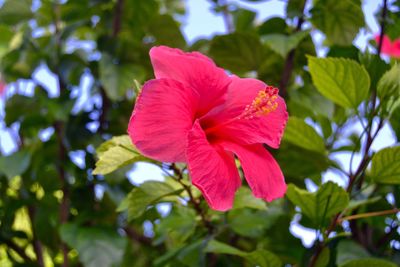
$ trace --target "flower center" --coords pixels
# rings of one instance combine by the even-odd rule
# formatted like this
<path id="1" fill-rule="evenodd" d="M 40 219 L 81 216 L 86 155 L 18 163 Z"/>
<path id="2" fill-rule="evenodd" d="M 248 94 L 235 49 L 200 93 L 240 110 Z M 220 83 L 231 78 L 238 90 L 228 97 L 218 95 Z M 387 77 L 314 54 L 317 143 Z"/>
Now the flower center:
<path id="1" fill-rule="evenodd" d="M 276 88 L 271 86 L 267 86 L 264 90 L 259 91 L 257 95 L 251 104 L 247 105 L 244 111 L 239 117 L 241 119 L 251 119 L 257 117 L 265 116 L 277 109 L 278 105 L 277 101 L 278 95 L 279 90 Z"/>
<path id="2" fill-rule="evenodd" d="M 276 88 L 271 86 L 267 86 L 264 90 L 259 91 L 257 95 L 254 99 L 251 104 L 247 105 L 243 112 L 238 116 L 224 122 L 216 125 L 205 130 L 205 134 L 209 134 L 216 131 L 216 130 L 237 120 L 244 119 L 252 119 L 256 117 L 266 116 L 277 109 L 278 105 L 277 99 L 279 90 Z"/>

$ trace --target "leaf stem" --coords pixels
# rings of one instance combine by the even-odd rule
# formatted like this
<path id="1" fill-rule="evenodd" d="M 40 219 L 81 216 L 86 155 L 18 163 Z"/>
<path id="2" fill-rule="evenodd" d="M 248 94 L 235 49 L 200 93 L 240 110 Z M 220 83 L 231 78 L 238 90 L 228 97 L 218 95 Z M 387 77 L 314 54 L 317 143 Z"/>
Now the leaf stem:
<path id="1" fill-rule="evenodd" d="M 364 213 L 352 215 L 344 217 L 338 219 L 338 223 L 340 223 L 346 220 L 348 221 L 350 220 L 354 220 L 362 218 L 366 218 L 370 217 L 386 215 L 395 213 L 400 212 L 400 209 L 395 208 L 395 209 L 380 211 Z"/>

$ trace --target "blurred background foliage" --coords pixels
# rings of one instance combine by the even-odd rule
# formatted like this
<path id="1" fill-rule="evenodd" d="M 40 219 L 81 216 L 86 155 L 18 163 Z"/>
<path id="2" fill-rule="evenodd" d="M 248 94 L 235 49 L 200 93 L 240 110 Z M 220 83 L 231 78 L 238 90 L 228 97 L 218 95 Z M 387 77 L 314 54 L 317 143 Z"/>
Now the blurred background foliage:
<path id="1" fill-rule="evenodd" d="M 287 0 L 285 17 L 273 17 L 263 21 L 256 20 L 256 12 L 224 0 L 211 0 L 212 12 L 222 15 L 228 33 L 189 44 L 179 29 L 186 12 L 184 0 L 4 0 L 0 8 L 0 78 L 5 109 L 3 126 L 13 137 L 15 150 L 0 157 L 0 266 L 93 266 L 100 267 L 123 266 L 370 266 L 388 267 L 400 265 L 399 208 L 400 202 L 400 149 L 397 145 L 375 153 L 371 147 L 383 127 L 389 127 L 400 138 L 400 69 L 394 58 L 380 58 L 382 44 L 371 41 L 368 50 L 362 52 L 352 44 L 360 29 L 367 30 L 360 0 Z M 239 76 L 255 77 L 277 87 L 286 99 L 291 117 L 280 149 L 273 151 L 290 185 L 286 197 L 269 203 L 253 198 L 247 185 L 238 190 L 233 210 L 225 213 L 210 210 L 197 190 L 191 186 L 184 165 L 155 162 L 140 155 L 125 134 L 140 84 L 154 76 L 147 51 L 157 44 L 204 52 L 215 60 L 218 65 Z M 393 39 L 400 37 L 399 1 L 383 1 L 376 16 L 382 31 Z M 164 181 L 149 181 L 139 184 L 132 183 L 126 176 L 137 162 L 147 162 L 160 168 L 165 177 Z M 305 228 L 316 238 L 313 244 L 306 246 L 290 228 L 294 223 Z M 326 38 L 323 44 L 328 58 L 317 58 L 312 35 L 318 31 Z M 345 160 L 338 160 L 337 153 L 347 153 Z M 50 79 L 41 79 L 43 71 L 50 74 Z M 248 3 L 257 3 L 263 0 L 242 0 Z M 326 181 L 334 179 L 342 185 Z"/>

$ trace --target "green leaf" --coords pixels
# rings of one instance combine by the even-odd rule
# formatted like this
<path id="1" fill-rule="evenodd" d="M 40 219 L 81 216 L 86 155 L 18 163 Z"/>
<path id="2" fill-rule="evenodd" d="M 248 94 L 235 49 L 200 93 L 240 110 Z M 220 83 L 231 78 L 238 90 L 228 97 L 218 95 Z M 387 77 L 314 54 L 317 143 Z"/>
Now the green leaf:
<path id="1" fill-rule="evenodd" d="M 393 110 L 389 120 L 390 120 L 390 124 L 396 136 L 398 143 L 400 140 L 400 106 L 394 109 Z"/>
<path id="2" fill-rule="evenodd" d="M 305 3 L 306 0 L 289 0 L 287 5 L 286 8 L 286 13 L 289 18 L 299 17 L 303 15 L 303 10 Z"/>
<path id="3" fill-rule="evenodd" d="M 16 152 L 8 156 L 4 156 L 0 157 L 0 173 L 3 173 L 10 179 L 25 172 L 29 166 L 31 161 L 31 155 L 28 151 L 24 150 L 23 150 Z"/>
<path id="4" fill-rule="evenodd" d="M 0 57 L 1 57 L 6 53 L 8 52 L 10 48 L 9 46 L 10 41 L 12 40 L 14 35 L 10 27 L 3 25 L 0 24 L 0 33 L 1 31 L 0 38 Z"/>
<path id="5" fill-rule="evenodd" d="M 235 30 L 239 32 L 240 31 L 244 32 L 252 29 L 253 27 L 253 23 L 256 16 L 256 12 L 247 9 L 239 8 L 233 12 L 233 18 L 235 29 Z"/>
<path id="6" fill-rule="evenodd" d="M 361 2 L 358 0 L 345 0 L 341 1 L 331 0 L 318 0 L 311 11 L 312 17 L 311 21 L 315 26 L 326 34 L 328 40 L 335 44 L 344 46 L 347 45 L 351 45 L 360 28 L 364 26 L 364 15 L 361 6 Z"/>
<path id="7" fill-rule="evenodd" d="M 312 220 L 316 226 L 317 226 L 325 221 L 328 218 L 339 212 L 343 211 L 347 206 L 349 202 L 349 197 L 346 191 L 341 187 L 334 183 L 329 181 L 328 183 L 322 184 L 318 191 L 311 193 L 305 190 L 298 188 L 292 184 L 289 185 L 286 194 L 290 201 L 297 206 L 301 208 L 303 214 Z"/>
<path id="8" fill-rule="evenodd" d="M 246 252 L 244 252 L 236 248 L 229 245 L 215 240 L 211 240 L 208 244 L 205 251 L 210 252 L 222 254 L 236 255 L 241 256 L 246 255 Z"/>
<path id="9" fill-rule="evenodd" d="M 65 242 L 71 247 L 77 250 L 79 254 L 79 258 L 85 267 L 107 267 L 118 266 L 122 258 L 126 244 L 126 239 L 118 235 L 118 233 L 112 229 L 92 226 L 90 227 L 80 227 L 75 224 L 69 223 L 61 226 L 60 230 L 61 238 Z"/>
<path id="10" fill-rule="evenodd" d="M 118 100 L 124 96 L 128 89 L 133 87 L 134 79 L 141 81 L 144 77 L 144 73 L 143 69 L 139 66 L 131 64 L 116 64 L 111 56 L 107 54 L 103 53 L 99 64 L 100 80 L 103 85 L 107 95 L 110 99 L 114 101 Z"/>
<path id="11" fill-rule="evenodd" d="M 308 36 L 309 32 L 310 31 L 300 31 L 288 36 L 283 34 L 272 34 L 266 35 L 262 37 L 262 41 L 266 44 L 274 51 L 280 55 L 281 55 L 284 59 L 290 51 L 298 46 L 300 42 Z"/>
<path id="12" fill-rule="evenodd" d="M 321 176 L 321 172 L 325 171 L 331 164 L 326 154 L 322 154 L 319 152 L 315 152 L 311 150 L 301 148 L 288 142 L 282 142 L 279 150 L 276 154 L 276 158 L 286 178 L 291 179 L 289 181 L 293 182 L 298 182 L 304 184 L 304 178 L 310 178 L 318 184 Z"/>
<path id="13" fill-rule="evenodd" d="M 130 140 L 129 136 L 125 135 L 116 137 L 102 144 L 97 151 L 99 159 L 96 163 L 96 167 L 93 171 L 92 175 L 105 175 L 114 171 L 119 168 L 133 163 L 139 161 L 144 161 L 147 159 L 139 153 L 133 145 Z"/>
<path id="14" fill-rule="evenodd" d="M 116 146 L 119 146 L 124 147 L 129 150 L 136 151 L 137 151 L 128 135 L 122 135 L 120 136 L 115 136 L 101 144 L 96 150 L 96 152 L 99 157 L 101 156 L 110 149 Z"/>
<path id="15" fill-rule="evenodd" d="M 395 64 L 392 68 L 383 75 L 379 81 L 377 87 L 377 94 L 379 98 L 383 101 L 389 97 L 393 97 L 397 99 L 400 94 L 400 64 Z"/>
<path id="16" fill-rule="evenodd" d="M 240 235 L 248 237 L 256 238 L 259 236 L 263 235 L 265 230 L 268 225 L 266 222 L 270 219 L 265 211 L 254 210 L 246 209 L 236 209 L 229 211 L 228 218 L 228 223 L 234 232 Z"/>
<path id="17" fill-rule="evenodd" d="M 14 25 L 32 18 L 33 14 L 31 10 L 32 2 L 31 0 L 6 0 L 3 5 L 0 9 L 0 23 L 8 25 Z"/>
<path id="18" fill-rule="evenodd" d="M 215 240 L 211 240 L 206 247 L 206 251 L 209 252 L 221 254 L 226 254 L 238 256 L 245 258 L 246 260 L 255 265 L 262 267 L 280 267 L 282 264 L 280 259 L 274 254 L 268 251 L 261 249 L 256 250 L 252 252 L 244 252 L 236 248 L 221 242 Z"/>
<path id="19" fill-rule="evenodd" d="M 172 212 L 157 225 L 157 231 L 164 235 L 174 247 L 179 245 L 183 245 L 188 238 L 193 235 L 196 227 L 196 214 L 194 210 L 187 207 L 180 207 L 172 209 Z"/>
<path id="20" fill-rule="evenodd" d="M 339 266 L 348 262 L 352 260 L 362 258 L 366 258 L 370 257 L 370 254 L 361 246 L 357 243 L 351 240 L 343 240 L 338 243 L 337 249 L 336 262 Z"/>
<path id="21" fill-rule="evenodd" d="M 132 220 L 141 216 L 146 210 L 148 206 L 156 204 L 160 202 L 165 202 L 178 201 L 178 198 L 174 195 L 179 195 L 184 189 L 177 189 L 165 183 L 156 181 L 147 181 L 138 187 L 134 188 L 128 195 L 121 203 L 117 210 L 118 212 L 126 210 L 128 211 L 128 220 Z"/>
<path id="22" fill-rule="evenodd" d="M 358 60 L 360 64 L 364 66 L 368 73 L 370 77 L 371 83 L 371 88 L 377 88 L 377 84 L 379 80 L 380 80 L 384 73 L 390 69 L 390 65 L 385 62 L 381 57 L 375 54 L 373 54 L 368 50 L 363 53 L 358 53 Z"/>
<path id="23" fill-rule="evenodd" d="M 361 102 L 367 99 L 370 83 L 370 79 L 368 74 L 364 67 L 359 65 L 358 63 L 352 60 L 339 58 L 324 58 L 308 57 L 309 61 L 309 70 L 311 74 L 313 82 L 319 92 L 324 96 L 342 107 L 357 108 Z"/>
<path id="24" fill-rule="evenodd" d="M 324 141 L 320 135 L 309 125 L 301 119 L 294 117 L 289 117 L 288 121 L 283 138 L 287 141 L 296 145 L 303 148 L 325 154 L 325 148 Z"/>
<path id="25" fill-rule="evenodd" d="M 329 247 L 325 247 L 322 251 L 315 264 L 315 267 L 324 267 L 328 266 L 330 257 L 330 251 Z"/>
<path id="26" fill-rule="evenodd" d="M 263 48 L 258 36 L 254 34 L 246 33 L 234 33 L 227 35 L 215 36 L 211 42 L 210 50 L 209 52 L 211 56 L 216 62 L 220 66 L 235 72 L 243 72 L 257 70 L 263 58 Z"/>
<path id="27" fill-rule="evenodd" d="M 400 145 L 395 147 L 391 147 L 381 150 L 374 155 L 372 159 L 371 173 L 371 177 L 373 181 L 377 183 L 388 184 L 400 184 Z"/>
<path id="28" fill-rule="evenodd" d="M 287 26 L 285 21 L 283 18 L 279 17 L 273 17 L 265 21 L 260 25 L 258 29 L 258 33 L 262 36 L 264 35 L 277 33 L 278 34 L 285 32 Z"/>
<path id="29" fill-rule="evenodd" d="M 361 267 L 359 266 L 366 267 L 394 267 L 398 266 L 394 263 L 386 260 L 375 258 L 365 258 L 361 259 L 358 259 L 352 260 L 342 265 L 339 265 L 339 267 Z"/>
<path id="30" fill-rule="evenodd" d="M 175 20 L 169 15 L 159 15 L 151 20 L 151 24 L 149 26 L 149 33 L 153 35 L 156 40 L 156 44 L 163 45 L 167 45 L 173 47 L 183 47 L 187 44 L 180 30 L 179 26 Z"/>
<path id="31" fill-rule="evenodd" d="M 177 256 L 180 262 L 184 263 L 187 267 L 198 266 L 202 266 L 202 263 L 206 262 L 205 261 L 205 257 L 204 248 L 207 242 L 203 239 L 202 239 L 195 241 L 196 242 L 184 246 L 179 252 Z"/>
<path id="32" fill-rule="evenodd" d="M 358 61 L 360 52 L 358 48 L 353 45 L 349 46 L 343 46 L 333 45 L 335 46 L 331 46 L 327 56 L 328 57 L 346 58 Z"/>
<path id="33" fill-rule="evenodd" d="M 267 207 L 265 202 L 261 199 L 254 197 L 250 189 L 247 187 L 242 186 L 239 189 L 236 193 L 234 202 L 233 209 L 248 208 L 250 208 L 262 210 L 266 210 Z"/>

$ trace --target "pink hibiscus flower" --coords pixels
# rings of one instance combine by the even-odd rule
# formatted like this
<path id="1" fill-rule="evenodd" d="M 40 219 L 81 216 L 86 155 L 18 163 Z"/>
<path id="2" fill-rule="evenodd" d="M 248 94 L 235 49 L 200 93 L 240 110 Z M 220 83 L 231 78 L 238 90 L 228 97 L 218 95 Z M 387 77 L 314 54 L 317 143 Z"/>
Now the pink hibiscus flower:
<path id="1" fill-rule="evenodd" d="M 386 35 L 384 35 L 382 43 L 382 47 L 381 52 L 391 57 L 398 58 L 400 58 L 400 39 L 395 39 L 397 40 L 391 41 L 390 38 Z M 380 40 L 380 35 L 375 35 L 375 40 L 378 45 Z"/>
<path id="2" fill-rule="evenodd" d="M 280 167 L 268 151 L 263 147 L 263 143 L 273 148 L 278 148 L 288 116 L 284 100 L 278 96 L 278 90 L 258 80 L 227 75 L 224 70 L 216 66 L 212 60 L 197 52 L 185 53 L 178 49 L 161 46 L 150 49 L 150 55 L 156 78 L 145 83 L 133 111 L 128 128 L 128 132 L 134 144 L 146 156 L 164 162 L 187 162 L 192 183 L 201 191 L 211 208 L 222 211 L 232 208 L 235 193 L 242 183 L 235 162 L 234 154 L 239 158 L 247 181 L 255 196 L 270 201 L 283 196 L 286 190 L 286 185 Z"/>
<path id="3" fill-rule="evenodd" d="M 6 85 L 7 84 L 3 83 L 0 79 L 0 96 L 1 96 L 5 93 Z"/>

